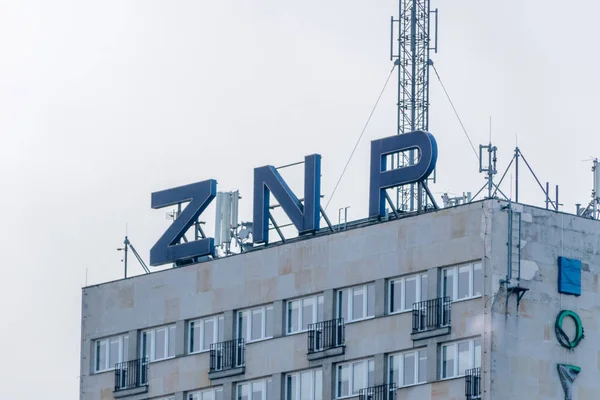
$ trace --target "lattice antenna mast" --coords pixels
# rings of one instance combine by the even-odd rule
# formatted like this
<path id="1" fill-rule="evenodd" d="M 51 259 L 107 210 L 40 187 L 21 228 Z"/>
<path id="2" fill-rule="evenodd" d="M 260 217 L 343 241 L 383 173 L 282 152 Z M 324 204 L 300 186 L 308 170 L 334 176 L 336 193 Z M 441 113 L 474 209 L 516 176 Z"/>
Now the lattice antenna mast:
<path id="1" fill-rule="evenodd" d="M 429 66 L 433 64 L 430 58 L 430 50 L 437 52 L 437 34 L 438 10 L 430 11 L 430 0 L 399 0 L 399 20 L 391 19 L 391 36 L 390 59 L 394 61 L 398 71 L 398 95 L 397 134 L 403 134 L 418 130 L 429 131 Z M 396 206 L 399 211 L 415 211 L 418 203 L 418 185 L 412 183 L 409 187 L 399 188 L 396 195 Z M 392 168 L 411 165 L 417 161 L 418 153 L 414 149 L 407 153 L 400 153 L 392 158 Z M 430 31 L 431 17 L 435 13 L 435 37 L 432 42 Z M 398 29 L 398 37 L 394 36 L 394 27 L 397 23 Z M 394 49 L 395 39 L 398 47 Z M 427 199 L 424 194 L 422 198 Z"/>

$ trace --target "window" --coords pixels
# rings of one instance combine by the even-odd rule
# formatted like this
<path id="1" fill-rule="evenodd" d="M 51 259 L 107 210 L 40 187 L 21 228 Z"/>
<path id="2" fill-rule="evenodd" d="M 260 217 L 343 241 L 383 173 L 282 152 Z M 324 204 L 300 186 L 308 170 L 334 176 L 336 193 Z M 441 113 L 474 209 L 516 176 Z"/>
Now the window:
<path id="1" fill-rule="evenodd" d="M 265 306 L 249 310 L 238 311 L 237 326 L 237 338 L 242 338 L 247 342 L 270 338 L 273 336 L 273 306 Z"/>
<path id="2" fill-rule="evenodd" d="M 323 321 L 324 295 L 320 295 L 294 300 L 287 301 L 287 333 L 289 334 L 308 330 L 308 325 L 319 321 Z"/>
<path id="3" fill-rule="evenodd" d="M 321 400 L 322 398 L 323 387 L 322 376 L 322 369 L 317 369 L 289 374 L 286 377 L 286 382 L 285 387 L 286 393 L 285 400 Z"/>
<path id="4" fill-rule="evenodd" d="M 477 368 L 481 366 L 481 352 L 480 339 L 473 339 L 464 341 L 451 343 L 442 345 L 441 370 L 441 375 L 442 379 L 455 377 L 464 375 L 465 371 L 473 368 Z"/>
<path id="5" fill-rule="evenodd" d="M 389 383 L 395 383 L 399 387 L 427 382 L 427 353 L 426 349 L 422 349 L 413 351 L 395 354 L 389 356 Z"/>
<path id="6" fill-rule="evenodd" d="M 359 320 L 374 316 L 375 295 L 374 290 L 374 284 L 365 285 L 349 288 L 338 291 L 337 310 L 338 318 L 344 318 L 345 322 L 350 322 Z"/>
<path id="7" fill-rule="evenodd" d="M 213 316 L 215 317 L 206 318 L 198 320 L 190 321 L 188 326 L 189 328 L 188 334 L 189 340 L 189 353 L 195 353 L 209 350 L 211 344 L 224 341 L 224 316 Z"/>
<path id="8" fill-rule="evenodd" d="M 482 265 L 479 261 L 478 263 L 467 264 L 443 269 L 442 274 L 443 297 L 449 297 L 451 301 L 454 301 L 482 295 L 483 283 L 483 269 Z"/>
<path id="9" fill-rule="evenodd" d="M 100 372 L 114 369 L 116 364 L 128 360 L 128 348 L 129 344 L 128 335 L 121 335 L 95 341 L 94 352 L 94 372 Z"/>
<path id="10" fill-rule="evenodd" d="M 274 400 L 270 394 L 272 383 L 272 379 L 266 379 L 257 381 L 241 383 L 237 385 L 237 389 L 236 400 Z"/>
<path id="11" fill-rule="evenodd" d="M 336 397 L 339 398 L 355 395 L 357 395 L 361 389 L 373 386 L 374 382 L 374 360 L 370 359 L 341 364 L 337 366 Z"/>
<path id="12" fill-rule="evenodd" d="M 428 300 L 428 275 L 426 273 L 407 277 L 390 280 L 389 285 L 389 314 L 393 313 L 412 310 L 413 304 L 422 301 Z"/>
<path id="13" fill-rule="evenodd" d="M 144 331 L 142 334 L 142 342 L 141 346 L 143 359 L 147 357 L 150 362 L 174 357 L 175 353 L 175 325 L 162 327 Z"/>
<path id="14" fill-rule="evenodd" d="M 188 393 L 187 400 L 223 400 L 223 388 L 216 388 L 204 390 Z"/>

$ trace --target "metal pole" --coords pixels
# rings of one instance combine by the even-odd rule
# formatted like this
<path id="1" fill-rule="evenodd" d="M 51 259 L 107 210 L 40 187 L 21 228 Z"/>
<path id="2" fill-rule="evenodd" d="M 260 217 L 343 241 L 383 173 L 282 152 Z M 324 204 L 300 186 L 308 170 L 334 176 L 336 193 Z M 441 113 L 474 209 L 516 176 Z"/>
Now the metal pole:
<path id="1" fill-rule="evenodd" d="M 394 60 L 393 59 L 393 49 L 394 31 L 394 18 L 395 17 L 391 16 L 391 20 L 390 39 L 390 61 Z"/>
<path id="2" fill-rule="evenodd" d="M 423 187 L 427 196 L 429 196 L 430 199 L 434 208 L 435 209 L 439 209 L 439 208 L 435 200 L 426 183 L 423 183 Z"/>
<path id="3" fill-rule="evenodd" d="M 416 72 L 416 36 L 417 24 L 416 20 L 417 6 L 417 0 L 412 0 L 413 4 L 411 10 L 411 62 L 412 66 L 411 83 L 411 132 L 416 130 L 415 120 L 416 118 L 416 87 L 417 83 L 416 78 L 417 73 Z M 410 211 L 414 211 L 415 183 L 410 183 Z M 414 164 L 415 150 L 409 150 L 409 165 L 411 166 Z M 420 208 L 420 203 L 418 205 Z"/>
<path id="4" fill-rule="evenodd" d="M 124 242 L 124 276 L 125 280 L 127 277 L 127 265 L 128 261 L 127 259 L 129 243 L 128 238 L 126 235 Z"/>
<path id="5" fill-rule="evenodd" d="M 490 141 L 488 152 L 488 198 L 492 197 L 493 178 L 492 161 L 492 145 Z"/>
<path id="6" fill-rule="evenodd" d="M 280 166 L 274 168 L 277 169 L 282 169 L 298 165 L 303 164 L 306 162 L 304 161 L 301 161 L 297 162 Z"/>
<path id="7" fill-rule="evenodd" d="M 435 48 L 434 52 L 437 53 L 438 47 L 438 9 L 436 8 L 435 12 L 436 16 L 435 25 Z"/>
<path id="8" fill-rule="evenodd" d="M 497 189 L 493 191 L 495 192 L 491 195 L 495 197 L 499 187 L 503 181 L 513 162 L 515 158 L 513 157 L 509 163 L 498 184 L 494 186 L 496 186 Z"/>
<path id="9" fill-rule="evenodd" d="M 333 227 L 331 223 L 322 206 L 321 205 L 320 210 L 321 214 L 325 220 L 329 228 L 333 233 L 334 231 Z"/>
<path id="10" fill-rule="evenodd" d="M 402 65 L 402 44 L 401 40 L 402 34 L 402 19 L 404 15 L 402 6 L 403 4 L 402 0 L 399 0 L 399 10 L 398 29 L 399 35 L 397 43 L 398 49 L 398 60 L 395 62 L 398 62 L 398 80 L 397 103 L 398 112 L 397 115 L 397 133 L 399 134 L 403 133 L 402 122 L 402 114 L 404 111 L 402 110 L 403 78 L 403 73 L 404 69 Z M 399 164 L 400 155 L 398 155 L 398 162 Z"/>
<path id="11" fill-rule="evenodd" d="M 386 191 L 385 193 L 386 199 L 392 210 L 392 211 L 397 219 L 399 216 L 398 212 L 394 206 L 394 205 L 391 199 L 387 193 Z"/>
<path id="12" fill-rule="evenodd" d="M 525 164 L 531 173 L 538 184 L 541 190 L 544 191 L 544 189 L 541 183 L 534 172 L 531 167 L 522 153 L 520 153 L 521 155 L 521 157 L 525 163 Z M 551 204 L 553 200 L 549 200 L 548 191 L 548 185 L 545 192 L 546 200 L 547 202 L 548 200 Z"/>
<path id="13" fill-rule="evenodd" d="M 512 277 L 512 248 L 513 244 L 512 240 L 513 236 L 513 212 L 512 208 L 509 202 L 508 215 L 508 263 L 507 268 L 506 281 L 509 282 Z M 508 303 L 508 298 L 507 301 Z"/>
<path id="14" fill-rule="evenodd" d="M 280 237 L 281 241 L 284 243 L 286 242 L 285 238 L 282 233 L 282 232 L 276 222 L 272 216 L 270 212 L 269 213 L 269 218 L 271 222 L 276 230 L 276 231 Z"/>
<path id="15" fill-rule="evenodd" d="M 547 210 L 549 207 L 549 182 L 546 182 L 545 198 L 546 208 Z"/>
<path id="16" fill-rule="evenodd" d="M 478 195 L 484 190 L 487 185 L 488 184 L 484 184 L 475 195 L 471 198 L 471 202 L 475 200 Z"/>
<path id="17" fill-rule="evenodd" d="M 556 185 L 556 211 L 559 211 L 559 187 L 560 186 Z"/>
<path id="18" fill-rule="evenodd" d="M 177 219 L 181 213 L 182 207 L 181 208 L 181 203 L 178 203 L 178 205 L 177 214 L 175 219 Z M 179 240 L 179 244 L 181 244 L 183 239 L 183 242 L 187 243 L 187 239 L 184 234 L 184 236 Z"/>
<path id="19" fill-rule="evenodd" d="M 596 219 L 597 217 L 598 203 L 598 199 L 599 195 L 598 190 L 600 190 L 597 186 L 598 178 L 597 180 L 598 168 L 598 159 L 593 160 L 593 168 L 592 168 L 594 180 L 593 189 L 593 197 L 592 201 L 593 207 L 593 218 Z"/>
<path id="20" fill-rule="evenodd" d="M 343 210 L 345 210 L 344 213 L 345 217 L 344 224 L 344 230 L 348 229 L 347 228 L 347 215 L 349 206 L 348 206 Z"/>
<path id="21" fill-rule="evenodd" d="M 520 282 L 521 262 L 521 241 L 522 223 L 522 219 L 520 215 L 519 216 L 518 220 L 519 224 L 519 228 L 518 233 L 519 231 L 518 258 L 518 275 L 517 279 L 519 283 Z M 512 269 L 512 264 L 511 266 L 511 271 Z M 518 308 L 517 306 L 517 310 L 518 312 Z M 512 237 L 512 232 L 511 235 Z"/>
<path id="22" fill-rule="evenodd" d="M 422 209 L 422 205 L 423 201 L 422 196 L 423 191 L 421 186 L 421 182 L 420 182 L 418 183 L 417 184 L 417 212 L 420 213 Z"/>
<path id="23" fill-rule="evenodd" d="M 518 204 L 519 200 L 519 153 L 519 149 L 517 146 L 515 149 L 515 200 Z"/>

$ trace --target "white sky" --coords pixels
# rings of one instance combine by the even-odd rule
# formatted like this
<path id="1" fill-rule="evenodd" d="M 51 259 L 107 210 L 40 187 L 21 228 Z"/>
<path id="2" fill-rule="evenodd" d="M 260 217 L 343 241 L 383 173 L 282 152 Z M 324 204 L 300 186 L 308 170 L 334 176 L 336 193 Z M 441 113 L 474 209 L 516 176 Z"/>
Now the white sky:
<path id="1" fill-rule="evenodd" d="M 323 194 L 329 195 L 392 65 L 389 59 L 389 17 L 397 14 L 397 0 L 211 1 L 46 1 L 0 0 L 0 205 L 3 210 L 0 238 L 4 255 L 0 331 L 4 359 L 0 373 L 0 398 L 78 398 L 81 294 L 87 271 L 89 285 L 115 279 L 122 275 L 121 254 L 114 249 L 122 243 L 126 223 L 131 240 L 147 261 L 150 248 L 168 225 L 164 210 L 150 209 L 150 192 L 211 178 L 219 180 L 218 189 L 242 191 L 241 220 L 251 220 L 253 167 L 269 164 L 279 165 L 302 160 L 305 155 L 317 152 L 323 156 Z M 503 171 L 511 157 L 517 131 L 519 145 L 543 183 L 559 184 L 565 211 L 574 212 L 575 202 L 588 203 L 591 185 L 590 157 L 600 155 L 595 127 L 600 80 L 597 73 L 596 28 L 600 5 L 590 0 L 565 8 L 565 2 L 534 0 L 483 2 L 479 0 L 432 0 L 440 10 L 439 53 L 431 55 L 476 146 L 488 141 L 488 117 L 493 116 L 493 143 L 499 147 L 499 171 Z M 432 73 L 430 129 L 439 144 L 438 183 L 432 187 L 439 202 L 441 193 L 476 192 L 483 183 L 475 157 L 440 87 Z M 350 205 L 350 220 L 367 216 L 369 140 L 394 135 L 396 83 L 393 79 L 329 208 L 330 219 L 337 221 L 337 208 Z M 523 171 L 521 201 L 542 205 L 543 196 Z M 209 212 L 205 218 L 211 231 L 213 218 Z M 133 262 L 132 273 L 142 272 Z"/>

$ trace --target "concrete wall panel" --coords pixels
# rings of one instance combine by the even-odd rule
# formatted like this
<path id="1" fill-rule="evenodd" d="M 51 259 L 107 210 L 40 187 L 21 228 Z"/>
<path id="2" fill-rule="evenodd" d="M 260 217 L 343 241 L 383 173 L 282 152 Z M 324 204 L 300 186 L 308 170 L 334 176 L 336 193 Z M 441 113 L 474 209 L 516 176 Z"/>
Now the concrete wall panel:
<path id="1" fill-rule="evenodd" d="M 141 329 L 179 322 L 178 326 L 183 326 L 182 321 L 274 302 L 296 297 L 389 278 L 482 258 L 484 254 L 482 227 L 483 203 L 474 203 L 469 205 L 358 228 L 304 240 L 292 241 L 284 245 L 273 245 L 261 250 L 95 286 L 84 288 L 83 349 L 91 348 L 94 339 Z M 322 362 L 331 369 L 331 363 L 412 348 L 410 312 L 401 315 L 387 316 L 347 325 L 347 354 Z M 283 373 L 309 367 L 306 357 L 306 333 L 247 345 L 247 372 L 237 380 L 243 380 L 275 373 Z M 150 397 L 207 387 L 208 353 L 198 355 L 188 355 L 150 365 Z M 455 304 L 451 339 L 477 334 L 480 324 L 474 308 L 482 308 L 480 299 Z M 87 363 L 82 363 L 82 399 L 96 399 L 101 392 L 113 386 L 112 374 L 90 375 L 89 360 L 90 355 L 86 353 Z"/>

